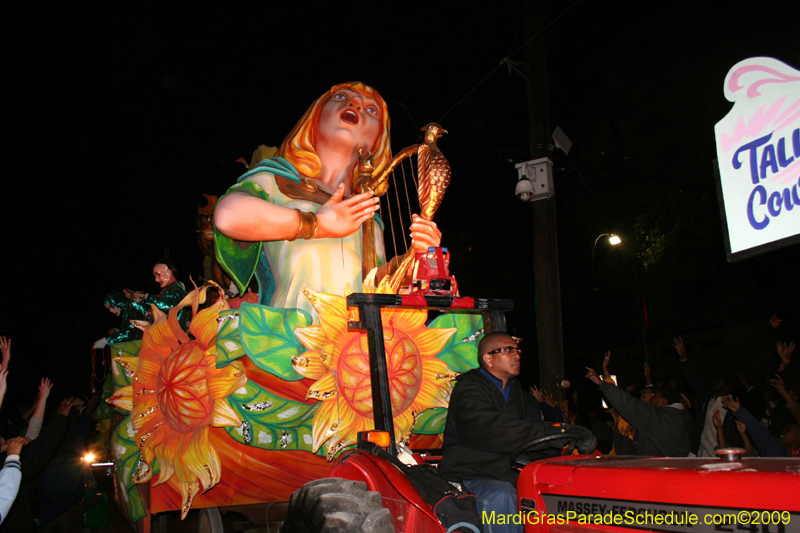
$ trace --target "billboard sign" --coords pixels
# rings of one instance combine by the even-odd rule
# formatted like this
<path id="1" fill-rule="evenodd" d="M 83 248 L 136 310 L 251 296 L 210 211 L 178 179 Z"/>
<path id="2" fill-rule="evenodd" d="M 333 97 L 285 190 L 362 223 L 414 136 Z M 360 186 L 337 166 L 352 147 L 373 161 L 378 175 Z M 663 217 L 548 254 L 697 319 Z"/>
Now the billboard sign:
<path id="1" fill-rule="evenodd" d="M 735 105 L 715 127 L 717 154 L 717 182 L 728 260 L 735 261 L 800 241 L 800 72 L 773 58 L 757 57 L 738 62 L 727 74 L 724 85 L 724 96 Z"/>

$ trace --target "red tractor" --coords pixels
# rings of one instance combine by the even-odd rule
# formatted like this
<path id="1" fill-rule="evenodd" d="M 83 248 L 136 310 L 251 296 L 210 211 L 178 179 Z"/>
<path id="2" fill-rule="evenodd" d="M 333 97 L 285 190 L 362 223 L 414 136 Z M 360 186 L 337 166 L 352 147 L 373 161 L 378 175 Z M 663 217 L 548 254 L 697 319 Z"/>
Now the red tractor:
<path id="1" fill-rule="evenodd" d="M 380 308 L 409 305 L 409 300 L 398 295 L 353 294 L 348 297 L 348 306 L 359 308 L 360 321 L 351 323 L 349 328 L 367 330 L 369 343 L 375 431 L 360 435 L 358 448 L 346 451 L 337 460 L 328 478 L 311 481 L 293 494 L 282 532 L 417 532 L 486 531 L 510 521 L 523 524 L 526 532 L 585 533 L 600 531 L 709 531 L 763 533 L 800 533 L 800 458 L 742 458 L 733 451 L 714 458 L 644 458 L 633 456 L 567 455 L 521 464 L 523 453 L 550 445 L 552 440 L 564 440 L 568 451 L 583 435 L 567 433 L 543 436 L 517 450 L 511 461 L 521 469 L 517 487 L 520 513 L 509 517 L 482 513 L 476 523 L 441 524 L 442 510 L 421 494 L 420 485 L 396 459 L 398 450 L 394 437 Z M 463 299 L 451 296 L 425 295 L 425 308 L 483 313 L 487 331 L 505 331 L 505 312 L 513 308 L 511 300 Z M 441 493 L 442 501 L 463 496 L 454 486 L 451 494 Z M 415 454 L 416 458 L 435 463 L 435 457 Z"/>

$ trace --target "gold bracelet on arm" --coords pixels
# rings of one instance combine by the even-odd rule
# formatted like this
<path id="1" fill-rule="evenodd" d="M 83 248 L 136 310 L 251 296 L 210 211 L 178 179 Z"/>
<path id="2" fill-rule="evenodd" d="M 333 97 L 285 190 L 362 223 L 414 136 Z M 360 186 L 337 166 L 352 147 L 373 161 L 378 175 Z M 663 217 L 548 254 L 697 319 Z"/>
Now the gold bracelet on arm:
<path id="1" fill-rule="evenodd" d="M 315 213 L 311 212 L 305 212 L 295 208 L 299 215 L 299 224 L 297 232 L 293 238 L 288 240 L 293 241 L 300 238 L 307 239 L 313 239 L 317 231 L 317 218 Z"/>

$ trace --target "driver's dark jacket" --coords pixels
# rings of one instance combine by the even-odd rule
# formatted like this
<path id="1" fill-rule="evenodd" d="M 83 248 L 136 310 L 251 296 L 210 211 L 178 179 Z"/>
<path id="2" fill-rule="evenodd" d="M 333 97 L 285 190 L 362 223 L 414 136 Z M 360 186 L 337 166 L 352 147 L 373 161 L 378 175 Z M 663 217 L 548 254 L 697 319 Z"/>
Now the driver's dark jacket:
<path id="1" fill-rule="evenodd" d="M 540 436 L 560 432 L 556 428 L 544 423 L 541 418 L 538 403 L 530 394 L 525 393 L 519 381 L 511 377 L 507 385 L 510 389 L 508 403 L 504 399 L 503 392 L 477 368 L 459 376 L 452 394 L 444 433 L 443 458 L 439 465 L 439 471 L 447 479 L 453 481 L 487 478 L 515 483 L 518 474 L 510 465 L 510 454 L 522 445 Z"/>

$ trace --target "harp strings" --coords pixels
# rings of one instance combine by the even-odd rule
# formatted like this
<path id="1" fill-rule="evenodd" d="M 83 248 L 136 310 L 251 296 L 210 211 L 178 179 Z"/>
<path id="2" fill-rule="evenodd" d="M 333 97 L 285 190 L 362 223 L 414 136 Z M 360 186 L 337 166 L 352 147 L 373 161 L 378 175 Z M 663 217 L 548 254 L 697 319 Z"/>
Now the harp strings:
<path id="1" fill-rule="evenodd" d="M 394 224 L 391 206 L 389 201 L 389 197 L 387 194 L 386 199 L 386 211 L 388 212 L 389 222 L 389 231 L 392 236 L 392 241 L 394 252 L 395 257 L 398 255 L 396 239 L 394 235 L 395 226 Z M 379 206 L 380 204 L 381 219 L 385 221 L 386 219 L 383 213 L 384 210 L 383 206 L 384 202 L 380 201 Z M 386 235 L 383 231 L 382 236 L 384 243 L 384 250 L 386 250 Z"/>
<path id="2" fill-rule="evenodd" d="M 404 251 L 408 249 L 408 245 L 404 230 L 405 226 L 403 219 L 400 199 L 399 192 L 399 188 L 396 182 L 396 173 L 393 171 L 392 173 L 393 189 L 395 193 L 396 203 L 398 214 L 398 219 L 401 233 L 403 237 Z M 396 238 L 395 228 L 392 229 L 393 238 Z M 404 161 L 400 166 L 404 169 Z M 405 173 L 403 170 L 403 177 L 405 180 Z"/>
<path id="3" fill-rule="evenodd" d="M 413 210 L 412 205 L 419 206 L 419 200 L 416 195 L 417 185 L 417 179 L 414 168 L 416 156 L 412 156 L 402 162 L 398 165 L 400 169 L 400 177 L 395 169 L 392 173 L 392 189 L 394 189 L 394 202 L 389 194 L 385 195 L 386 203 L 385 208 L 388 212 L 389 224 L 388 233 L 391 237 L 395 257 L 405 253 L 410 246 L 407 239 L 408 229 L 404 222 L 406 218 L 410 221 Z M 384 210 L 383 202 L 381 202 L 381 218 Z M 389 249 L 385 246 L 387 237 L 385 233 L 384 238 L 384 248 Z M 396 181 L 402 180 L 402 188 Z M 398 232 L 402 237 L 402 243 L 398 236 Z M 397 220 L 397 225 L 395 225 L 395 213 Z M 405 198 L 399 193 L 404 192 Z M 413 183 L 409 188 L 409 181 Z M 408 172 L 405 170 L 408 164 Z"/>

